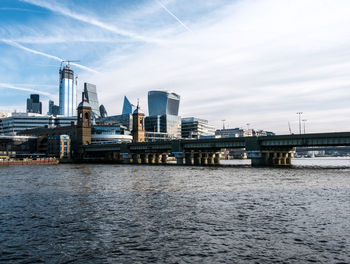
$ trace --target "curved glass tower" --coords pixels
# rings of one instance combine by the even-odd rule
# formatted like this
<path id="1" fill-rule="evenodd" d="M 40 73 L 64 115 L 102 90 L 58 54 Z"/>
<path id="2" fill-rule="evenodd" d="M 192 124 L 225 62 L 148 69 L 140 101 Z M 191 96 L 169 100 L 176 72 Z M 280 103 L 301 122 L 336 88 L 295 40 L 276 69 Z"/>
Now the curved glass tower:
<path id="1" fill-rule="evenodd" d="M 172 92 L 164 91 L 149 91 L 148 94 L 148 104 L 149 116 L 162 115 L 173 115 L 178 116 L 180 97 L 178 94 Z"/>
<path id="2" fill-rule="evenodd" d="M 60 76 L 59 99 L 59 109 L 60 115 L 69 116 L 76 116 L 77 99 L 76 88 L 75 84 L 74 83 L 74 73 L 69 64 L 67 64 L 64 68 L 59 71 Z"/>

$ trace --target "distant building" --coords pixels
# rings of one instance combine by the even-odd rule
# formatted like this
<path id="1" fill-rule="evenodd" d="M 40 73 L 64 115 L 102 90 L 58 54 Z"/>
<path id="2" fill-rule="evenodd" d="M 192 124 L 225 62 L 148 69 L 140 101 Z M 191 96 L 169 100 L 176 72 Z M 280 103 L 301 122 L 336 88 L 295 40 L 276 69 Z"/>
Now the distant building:
<path id="1" fill-rule="evenodd" d="M 180 116 L 170 115 L 157 115 L 155 116 L 149 116 L 145 118 L 145 122 L 146 132 L 161 133 L 166 133 L 168 134 L 168 138 L 174 139 L 179 138 L 181 138 L 181 118 Z"/>
<path id="2" fill-rule="evenodd" d="M 132 123 L 133 121 L 132 114 L 124 114 L 122 115 L 118 115 L 110 116 L 102 118 L 97 119 L 96 122 L 97 126 L 99 124 L 104 125 L 102 124 L 116 125 L 120 125 L 125 127 L 129 130 L 131 131 L 132 129 Z"/>
<path id="3" fill-rule="evenodd" d="M 148 94 L 148 104 L 149 116 L 166 115 L 171 115 L 178 116 L 180 100 L 180 96 L 177 94 L 172 92 L 164 91 L 149 91 Z"/>
<path id="4" fill-rule="evenodd" d="M 69 62 L 63 69 L 61 68 L 59 72 L 60 79 L 59 94 L 59 103 L 60 115 L 66 116 L 69 117 L 76 116 L 77 101 L 77 97 L 76 86 L 74 80 L 74 73 L 72 69 L 70 67 Z"/>
<path id="5" fill-rule="evenodd" d="M 215 131 L 215 135 L 222 138 L 236 137 L 240 137 L 259 136 L 268 136 L 276 135 L 272 132 L 269 132 L 262 130 L 247 129 L 239 128 L 233 128 L 231 129 L 219 129 Z"/>
<path id="6" fill-rule="evenodd" d="M 70 159 L 71 157 L 71 140 L 69 135 L 50 135 L 49 137 L 48 135 L 47 152 L 48 156 L 55 157 L 62 159 Z"/>
<path id="7" fill-rule="evenodd" d="M 40 98 L 39 94 L 32 94 L 31 93 L 30 98 L 27 99 L 27 113 L 33 113 L 42 114 L 42 103 L 40 102 Z"/>
<path id="8" fill-rule="evenodd" d="M 109 125 L 105 124 L 107 125 L 94 125 L 92 128 L 92 136 L 91 134 L 92 140 L 92 144 L 112 144 L 126 142 L 132 142 L 132 137 L 131 133 L 126 127 L 119 125 Z"/>
<path id="9" fill-rule="evenodd" d="M 107 113 L 106 109 L 105 109 L 104 105 L 100 105 L 99 109 L 100 113 L 100 117 L 102 118 L 106 118 L 108 116 Z"/>
<path id="10" fill-rule="evenodd" d="M 99 108 L 99 103 L 97 94 L 96 85 L 88 83 L 84 83 L 84 95 L 87 101 L 90 105 L 92 109 L 92 114 L 94 119 L 98 118 L 101 116 Z"/>
<path id="11" fill-rule="evenodd" d="M 190 117 L 186 118 L 182 118 L 181 121 L 181 134 L 182 138 L 196 138 L 214 136 L 215 134 L 215 127 L 211 125 L 209 125 L 207 120 L 197 118 L 193 117 Z"/>
<path id="12" fill-rule="evenodd" d="M 48 113 L 46 114 L 55 116 L 59 115 L 59 106 L 55 105 L 54 102 L 55 101 L 49 100 L 49 106 Z"/>
<path id="13" fill-rule="evenodd" d="M 122 112 L 123 116 L 125 114 L 131 114 L 136 110 L 136 106 L 130 103 L 130 102 L 126 96 L 124 96 L 124 99 Z"/>
<path id="14" fill-rule="evenodd" d="M 4 118 L 0 118 L 0 135 L 15 135 L 19 132 L 24 130 L 37 128 L 44 127 L 53 127 L 66 126 L 70 126 L 71 124 L 76 122 L 76 117 L 56 117 L 50 116 L 31 113 L 12 113 L 11 116 Z"/>

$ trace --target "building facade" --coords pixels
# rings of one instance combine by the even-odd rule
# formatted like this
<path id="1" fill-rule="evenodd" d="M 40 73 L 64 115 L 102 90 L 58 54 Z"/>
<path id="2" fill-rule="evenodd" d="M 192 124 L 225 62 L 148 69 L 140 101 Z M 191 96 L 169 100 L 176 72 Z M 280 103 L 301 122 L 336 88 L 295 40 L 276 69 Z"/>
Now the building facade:
<path id="1" fill-rule="evenodd" d="M 72 116 L 76 116 L 77 97 L 76 86 L 74 80 L 74 73 L 72 69 L 70 67 L 69 62 L 63 69 L 61 68 L 59 72 L 60 79 L 59 90 L 59 105 L 60 115 L 71 117 Z"/>
<path id="2" fill-rule="evenodd" d="M 97 94 L 96 85 L 88 83 L 84 83 L 84 96 L 89 104 L 90 104 L 92 111 L 92 115 L 93 119 L 99 118 L 100 116 L 99 103 Z"/>
<path id="3" fill-rule="evenodd" d="M 124 96 L 124 100 L 123 104 L 122 115 L 127 114 L 131 114 L 136 110 L 136 106 L 132 104 L 131 103 L 126 96 Z"/>
<path id="4" fill-rule="evenodd" d="M 166 133 L 168 134 L 168 138 L 174 139 L 181 138 L 181 117 L 173 115 L 158 115 L 154 116 L 149 116 L 145 118 L 145 124 L 146 130 L 147 132 L 160 133 Z"/>
<path id="5" fill-rule="evenodd" d="M 30 98 L 27 99 L 27 108 L 26 106 L 27 113 L 33 113 L 42 114 L 42 103 L 40 101 L 40 95 L 38 94 L 32 94 L 31 93 Z"/>
<path id="6" fill-rule="evenodd" d="M 164 115 L 171 115 L 178 116 L 180 100 L 180 96 L 177 94 L 172 92 L 164 91 L 149 91 L 148 94 L 148 104 L 149 116 Z"/>
<path id="7" fill-rule="evenodd" d="M 181 121 L 181 134 L 182 138 L 193 138 L 198 139 L 201 137 L 205 137 L 214 136 L 215 134 L 215 127 L 211 125 L 209 125 L 207 120 L 197 118 L 193 117 L 189 117 L 187 118 L 182 118 Z"/>

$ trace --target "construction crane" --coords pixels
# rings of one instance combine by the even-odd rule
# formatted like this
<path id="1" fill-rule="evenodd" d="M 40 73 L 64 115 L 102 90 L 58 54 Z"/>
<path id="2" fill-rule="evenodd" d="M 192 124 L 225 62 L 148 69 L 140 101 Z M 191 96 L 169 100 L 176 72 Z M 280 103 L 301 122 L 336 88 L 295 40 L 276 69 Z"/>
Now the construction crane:
<path id="1" fill-rule="evenodd" d="M 288 122 L 288 125 L 290 134 L 293 134 L 291 129 L 290 122 Z"/>
<path id="2" fill-rule="evenodd" d="M 80 62 L 80 60 L 62 60 L 60 66 L 60 71 L 62 69 L 62 65 L 63 63 L 67 63 L 68 67 L 69 67 L 71 62 Z"/>

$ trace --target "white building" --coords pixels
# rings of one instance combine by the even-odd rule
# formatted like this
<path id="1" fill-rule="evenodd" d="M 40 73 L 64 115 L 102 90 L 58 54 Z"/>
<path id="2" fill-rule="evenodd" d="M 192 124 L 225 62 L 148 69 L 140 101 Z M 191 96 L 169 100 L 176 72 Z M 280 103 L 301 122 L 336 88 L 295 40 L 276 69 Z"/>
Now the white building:
<path id="1" fill-rule="evenodd" d="M 181 134 L 182 138 L 196 138 L 214 136 L 215 134 L 215 130 L 214 126 L 210 125 L 207 120 L 197 118 L 193 117 L 190 117 L 186 118 L 182 118 L 181 121 Z"/>

